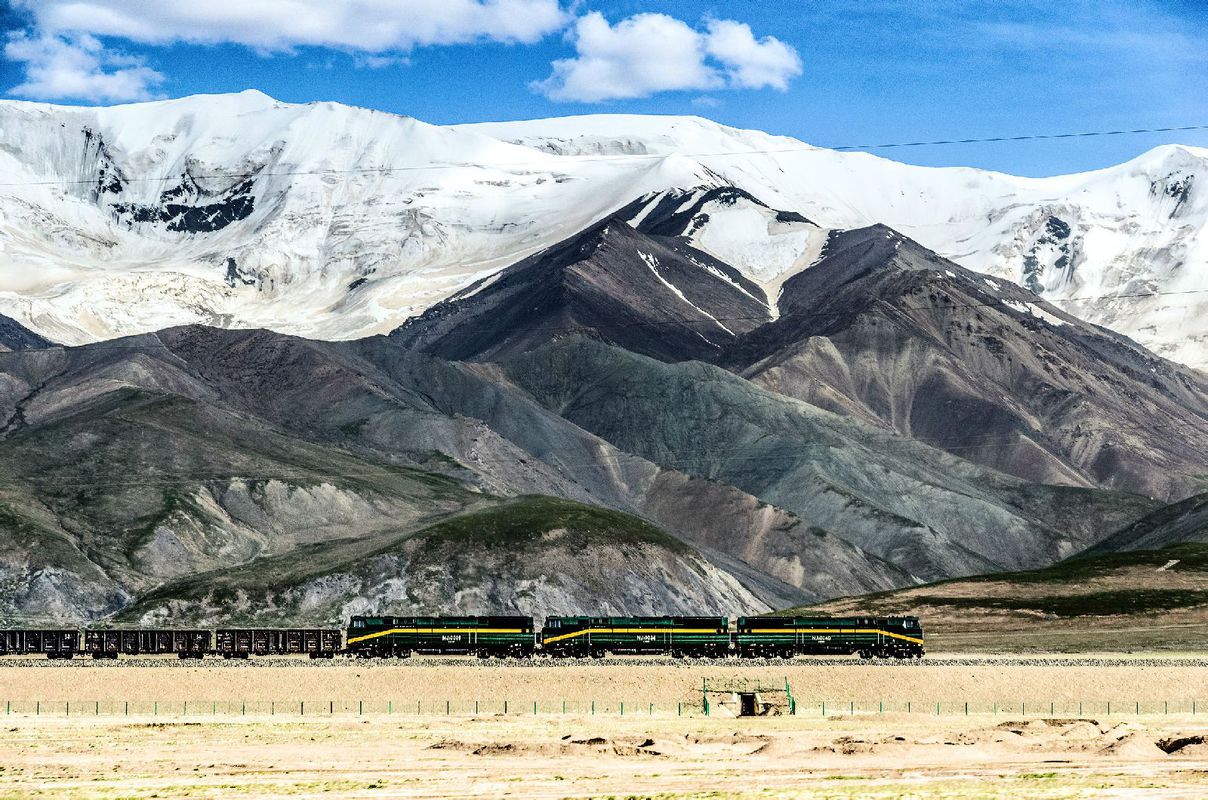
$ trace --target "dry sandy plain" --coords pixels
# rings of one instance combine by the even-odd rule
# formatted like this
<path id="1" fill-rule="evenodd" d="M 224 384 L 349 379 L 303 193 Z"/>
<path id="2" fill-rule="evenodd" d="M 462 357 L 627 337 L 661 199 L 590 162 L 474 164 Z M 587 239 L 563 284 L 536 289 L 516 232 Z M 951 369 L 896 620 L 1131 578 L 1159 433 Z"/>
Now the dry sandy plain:
<path id="1" fill-rule="evenodd" d="M 409 797 L 626 798 L 1133 797 L 1192 798 L 1208 796 L 1208 667 L 1202 659 L 1102 657 L 1088 661 L 947 659 L 908 665 L 804 662 L 770 666 L 648 663 L 518 666 L 454 665 L 439 662 L 235 665 L 0 665 L 0 700 L 5 732 L 0 740 L 0 797 Z M 700 682 L 784 684 L 787 679 L 798 701 L 798 714 L 740 719 L 700 713 Z"/>

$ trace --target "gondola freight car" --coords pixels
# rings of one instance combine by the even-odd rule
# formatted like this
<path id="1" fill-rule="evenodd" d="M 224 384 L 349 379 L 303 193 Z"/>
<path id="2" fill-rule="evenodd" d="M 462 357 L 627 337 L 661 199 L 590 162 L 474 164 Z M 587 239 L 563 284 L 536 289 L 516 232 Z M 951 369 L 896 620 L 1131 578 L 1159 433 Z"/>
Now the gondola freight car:
<path id="1" fill-rule="evenodd" d="M 201 659 L 211 650 L 211 632 L 206 630 L 172 629 L 102 629 L 98 630 L 84 630 L 83 635 L 83 652 L 90 655 L 95 659 L 116 659 L 120 655 L 165 655 L 175 654 L 182 659 Z"/>
<path id="2" fill-rule="evenodd" d="M 50 629 L 30 629 L 26 630 L 0 630 L 0 655 L 23 655 L 44 654 L 51 659 L 71 659 L 79 650 L 80 635 L 78 630 Z"/>
<path id="3" fill-rule="evenodd" d="M 533 618 L 517 616 L 399 617 L 359 617 L 351 617 L 347 631 L 346 649 L 349 654 L 361 657 L 409 657 L 412 653 L 427 654 L 470 654 L 482 657 L 528 657 L 532 655 L 535 643 Z"/>
<path id="4" fill-rule="evenodd" d="M 735 646 L 739 655 L 746 657 L 791 657 L 795 655 L 857 654 L 863 658 L 881 657 L 908 658 L 923 657 L 923 628 L 916 617 L 857 617 L 853 618 L 761 617 L 739 617 L 735 634 Z"/>
<path id="5" fill-rule="evenodd" d="M 696 616 L 629 617 L 577 617 L 546 617 L 541 636 L 543 653 L 558 657 L 602 657 L 608 653 L 627 654 L 666 654 L 675 657 L 691 656 L 724 657 L 730 650 L 729 618 Z"/>
<path id="6" fill-rule="evenodd" d="M 215 632 L 215 653 L 227 659 L 237 658 L 243 659 L 253 655 L 264 656 L 307 654 L 313 659 L 333 657 L 340 649 L 343 633 L 338 629 L 220 629 Z"/>

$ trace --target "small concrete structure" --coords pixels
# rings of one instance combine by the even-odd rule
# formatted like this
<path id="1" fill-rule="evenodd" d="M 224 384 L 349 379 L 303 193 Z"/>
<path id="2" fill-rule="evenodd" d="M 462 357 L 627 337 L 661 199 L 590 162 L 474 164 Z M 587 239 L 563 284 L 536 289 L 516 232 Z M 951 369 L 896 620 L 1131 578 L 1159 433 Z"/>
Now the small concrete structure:
<path id="1" fill-rule="evenodd" d="M 772 716 L 795 713 L 795 702 L 786 678 L 784 688 L 765 687 L 757 683 L 751 684 L 745 681 L 731 682 L 724 686 L 710 685 L 706 678 L 702 684 L 702 704 L 706 714 L 733 717 Z"/>

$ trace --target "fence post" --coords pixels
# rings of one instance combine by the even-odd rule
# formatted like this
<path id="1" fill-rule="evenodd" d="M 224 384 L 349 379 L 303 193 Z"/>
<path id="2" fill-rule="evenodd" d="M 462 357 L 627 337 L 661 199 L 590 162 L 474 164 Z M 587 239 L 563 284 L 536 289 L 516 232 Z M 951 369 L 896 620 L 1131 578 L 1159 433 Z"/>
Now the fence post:
<path id="1" fill-rule="evenodd" d="M 1135 701 L 1135 715 L 1139 715 L 1139 701 Z"/>
<path id="2" fill-rule="evenodd" d="M 271 701 L 270 704 L 270 715 L 275 715 L 275 701 Z"/>
<path id="3" fill-rule="evenodd" d="M 504 708 L 503 712 L 506 716 L 508 712 L 508 701 L 504 699 Z"/>
<path id="4" fill-rule="evenodd" d="M 562 714 L 565 715 L 566 713 L 566 703 L 565 698 L 562 702 Z"/>
<path id="5" fill-rule="evenodd" d="M 475 711 L 475 715 L 477 716 L 479 712 L 479 701 L 475 699 L 475 707 L 474 705 Z"/>
<path id="6" fill-rule="evenodd" d="M 40 716 L 40 701 L 36 701 L 36 716 Z"/>
<path id="7" fill-rule="evenodd" d="M 358 703 L 358 716 L 362 715 L 363 713 L 363 700 L 359 700 Z"/>
<path id="8" fill-rule="evenodd" d="M 158 701 L 155 701 L 153 705 L 153 715 L 156 716 L 158 715 Z"/>
<path id="9" fill-rule="evenodd" d="M 591 714 L 595 716 L 595 703 L 594 698 L 591 702 Z"/>
<path id="10" fill-rule="evenodd" d="M 649 706 L 649 716 L 653 716 L 653 704 L 652 702 Z"/>
<path id="11" fill-rule="evenodd" d="M 677 717 L 682 715 L 682 702 L 677 702 Z"/>
<path id="12" fill-rule="evenodd" d="M 125 701 L 124 715 L 127 716 L 129 715 L 129 700 Z"/>
<path id="13" fill-rule="evenodd" d="M 968 704 L 967 700 L 964 704 L 964 710 L 965 716 L 968 716 Z"/>
<path id="14" fill-rule="evenodd" d="M 66 700 L 65 713 L 66 716 L 70 716 L 70 702 Z"/>
<path id="15" fill-rule="evenodd" d="M 94 716 L 99 716 L 99 701 L 95 702 Z"/>
<path id="16" fill-rule="evenodd" d="M 854 701 L 850 701 L 849 704 L 849 715 L 854 716 Z"/>
<path id="17" fill-rule="evenodd" d="M 826 713 L 826 706 L 825 701 L 821 701 L 821 716 L 825 717 Z"/>
<path id="18" fill-rule="evenodd" d="M 938 701 L 936 704 L 936 713 L 937 717 L 940 716 L 940 704 Z"/>
<path id="19" fill-rule="evenodd" d="M 538 702 L 534 700 L 533 709 L 534 716 L 536 716 L 538 712 Z"/>
<path id="20" fill-rule="evenodd" d="M 624 703 L 622 700 L 620 703 L 620 716 L 624 716 Z"/>
<path id="21" fill-rule="evenodd" d="M 241 716 L 246 716 L 246 701 L 243 701 L 241 705 Z"/>
<path id="22" fill-rule="evenodd" d="M 304 716 L 304 701 L 300 701 L 300 716 Z"/>

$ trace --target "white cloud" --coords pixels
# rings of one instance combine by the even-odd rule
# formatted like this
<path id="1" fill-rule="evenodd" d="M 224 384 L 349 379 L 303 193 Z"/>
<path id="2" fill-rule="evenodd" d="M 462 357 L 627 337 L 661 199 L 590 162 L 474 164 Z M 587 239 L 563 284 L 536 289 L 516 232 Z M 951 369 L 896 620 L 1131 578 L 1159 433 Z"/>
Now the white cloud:
<path id="1" fill-rule="evenodd" d="M 730 20 L 712 20 L 702 32 L 675 18 L 655 13 L 637 14 L 612 25 L 599 12 L 592 12 L 578 19 L 571 33 L 577 57 L 554 61 L 552 75 L 531 87 L 553 100 L 594 102 L 644 97 L 663 91 L 769 87 L 784 90 L 790 79 L 801 73 L 801 62 L 794 49 L 770 35 L 757 41 L 748 25 Z"/>
<path id="2" fill-rule="evenodd" d="M 26 80 L 10 93 L 40 99 L 130 100 L 147 98 L 164 77 L 140 60 L 121 56 L 101 45 L 121 41 L 153 46 L 232 43 L 266 53 L 290 52 L 302 47 L 328 48 L 351 54 L 359 67 L 378 68 L 407 63 L 407 55 L 417 47 L 481 42 L 532 43 L 566 27 L 573 19 L 562 3 L 574 8 L 579 0 L 9 0 L 10 5 L 30 15 L 31 30 L 10 36 L 4 56 L 25 65 Z M 783 90 L 802 68 L 794 48 L 770 36 L 757 39 L 748 25 L 731 20 L 708 20 L 701 29 L 665 14 L 639 13 L 613 25 L 596 11 L 573 20 L 568 36 L 576 48 L 576 57 L 555 61 L 551 76 L 531 86 L 551 99 L 590 101 L 643 97 L 665 91 L 768 87 Z"/>
<path id="3" fill-rule="evenodd" d="M 4 46 L 4 55 L 7 60 L 24 64 L 26 76 L 23 83 L 9 90 L 12 95 L 41 99 L 67 99 L 117 102 L 149 99 L 153 96 L 152 88 L 165 80 L 163 75 L 145 65 L 141 60 L 106 51 L 93 36 L 81 35 L 68 38 L 53 36 L 30 37 L 24 34 L 15 34 Z"/>
<path id="4" fill-rule="evenodd" d="M 755 89 L 768 87 L 784 91 L 790 79 L 801 74 L 802 68 L 801 60 L 794 49 L 774 37 L 766 36 L 758 40 L 754 36 L 749 25 L 730 20 L 713 20 L 708 23 L 708 35 L 706 39 L 706 49 L 709 54 L 725 65 L 730 83 L 738 87 Z"/>
<path id="5" fill-rule="evenodd" d="M 194 43 L 236 43 L 267 51 L 286 51 L 299 46 L 331 47 L 361 53 L 406 52 L 418 46 L 457 44 L 484 40 L 532 43 L 565 26 L 568 17 L 557 0 L 12 0 L 17 7 L 30 12 L 39 31 L 45 34 L 84 34 L 125 39 L 145 44 Z"/>
<path id="6" fill-rule="evenodd" d="M 533 87 L 553 100 L 579 100 L 592 102 L 610 99 L 643 97 L 660 91 L 717 88 L 722 81 L 715 70 L 705 64 L 701 35 L 680 20 L 661 14 L 638 14 L 620 22 L 614 27 L 597 11 L 577 19 L 573 34 L 577 57 L 553 62 L 553 75 Z"/>

